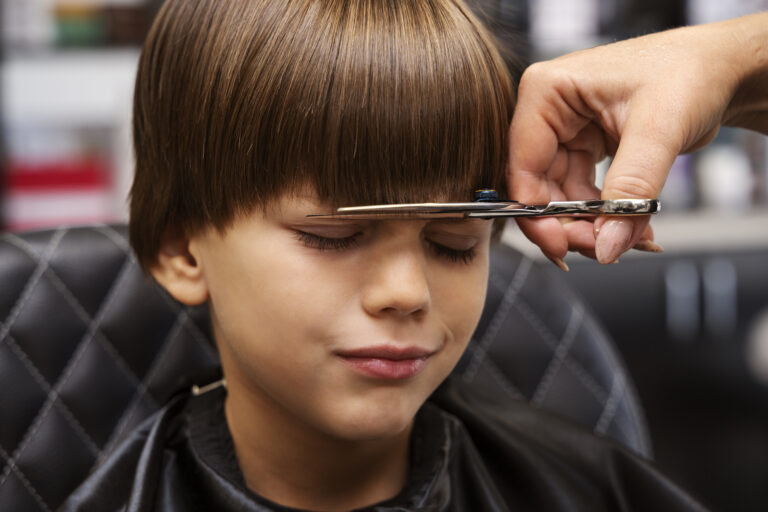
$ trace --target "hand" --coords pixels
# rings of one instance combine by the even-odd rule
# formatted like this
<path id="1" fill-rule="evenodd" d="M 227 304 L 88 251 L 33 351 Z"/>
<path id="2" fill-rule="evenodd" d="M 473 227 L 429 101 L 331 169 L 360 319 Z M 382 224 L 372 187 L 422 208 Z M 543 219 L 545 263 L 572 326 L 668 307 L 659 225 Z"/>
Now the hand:
<path id="1" fill-rule="evenodd" d="M 598 198 L 657 198 L 676 155 L 698 149 L 711 141 L 725 122 L 764 130 L 768 125 L 768 79 L 768 12 L 725 22 L 672 30 L 578 52 L 528 67 L 520 81 L 518 102 L 509 133 L 510 159 L 508 170 L 509 197 L 525 203 L 542 204 L 554 200 Z M 629 248 L 659 251 L 646 217 L 599 217 L 596 221 L 548 218 L 518 220 L 521 229 L 551 260 L 567 270 L 562 259 L 569 249 L 611 264 Z M 609 154 L 615 157 L 605 179 L 603 193 L 594 186 L 595 164 Z"/>

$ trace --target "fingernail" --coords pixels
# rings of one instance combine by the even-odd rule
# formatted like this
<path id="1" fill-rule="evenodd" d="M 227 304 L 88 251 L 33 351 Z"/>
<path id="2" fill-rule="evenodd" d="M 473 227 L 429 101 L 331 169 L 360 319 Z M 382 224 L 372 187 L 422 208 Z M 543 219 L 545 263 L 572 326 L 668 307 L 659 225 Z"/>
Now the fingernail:
<path id="1" fill-rule="evenodd" d="M 660 253 L 664 251 L 663 247 L 651 240 L 639 240 L 633 248 L 637 250 L 648 252 Z"/>
<path id="2" fill-rule="evenodd" d="M 603 216 L 599 216 L 595 221 L 593 225 L 593 229 L 594 235 L 597 238 L 603 226 L 606 222 L 606 218 Z"/>
<path id="3" fill-rule="evenodd" d="M 633 233 L 633 222 L 622 219 L 610 219 L 601 228 L 598 236 L 596 242 L 595 250 L 598 261 L 602 264 L 606 264 L 611 263 L 615 260 L 628 249 Z"/>
<path id="4" fill-rule="evenodd" d="M 562 258 L 551 258 L 551 261 L 559 268 L 565 272 L 569 272 L 569 270 L 570 270 L 568 266 Z"/>

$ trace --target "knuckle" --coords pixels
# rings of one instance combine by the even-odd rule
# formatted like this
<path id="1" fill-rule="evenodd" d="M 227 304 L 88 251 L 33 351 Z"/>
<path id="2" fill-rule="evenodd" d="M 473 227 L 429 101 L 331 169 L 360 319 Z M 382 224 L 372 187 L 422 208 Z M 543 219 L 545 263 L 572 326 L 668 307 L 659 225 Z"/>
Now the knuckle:
<path id="1" fill-rule="evenodd" d="M 654 186 L 645 179 L 641 177 L 630 175 L 622 175 L 614 178 L 607 183 L 604 190 L 604 195 L 606 199 L 615 199 L 623 197 L 636 198 L 655 198 L 658 192 Z"/>
<path id="2" fill-rule="evenodd" d="M 559 60 L 557 62 L 553 61 L 542 61 L 531 64 L 525 71 L 521 79 L 526 79 L 527 82 L 538 85 L 557 85 L 571 82 L 575 70 L 566 62 Z"/>
<path id="3" fill-rule="evenodd" d="M 548 62 L 536 62 L 527 67 L 521 77 L 519 87 L 522 88 L 535 90 L 540 87 L 551 84 L 556 80 L 557 70 L 552 67 Z"/>

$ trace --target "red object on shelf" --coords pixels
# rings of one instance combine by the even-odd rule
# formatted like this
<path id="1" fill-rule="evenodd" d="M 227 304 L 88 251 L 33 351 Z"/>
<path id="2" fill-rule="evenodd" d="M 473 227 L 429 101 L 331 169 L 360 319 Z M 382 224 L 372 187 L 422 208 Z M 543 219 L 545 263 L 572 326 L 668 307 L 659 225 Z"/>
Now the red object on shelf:
<path id="1" fill-rule="evenodd" d="M 38 190 L 51 190 L 95 188 L 110 187 L 109 167 L 106 163 L 98 159 L 84 159 L 65 161 L 39 163 L 11 162 L 4 176 L 4 187 L 6 191 Z"/>
<path id="2" fill-rule="evenodd" d="M 111 184 L 111 172 L 108 163 L 103 159 L 88 157 L 48 162 L 34 162 L 11 161 L 2 176 L 4 197 L 2 201 L 4 228 L 11 230 L 23 230 L 67 224 L 76 224 L 115 221 L 116 212 Z"/>

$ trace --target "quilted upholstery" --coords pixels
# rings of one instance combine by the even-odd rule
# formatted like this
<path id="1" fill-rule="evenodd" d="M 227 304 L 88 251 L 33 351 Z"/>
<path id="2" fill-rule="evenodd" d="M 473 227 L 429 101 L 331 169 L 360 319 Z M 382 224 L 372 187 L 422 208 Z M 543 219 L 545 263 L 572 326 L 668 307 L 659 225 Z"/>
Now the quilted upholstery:
<path id="1" fill-rule="evenodd" d="M 125 226 L 90 226 L 0 236 L 0 511 L 53 511 L 128 432 L 179 390 L 212 381 L 218 366 L 206 308 L 185 308 L 143 277 L 127 244 Z M 487 302 L 477 333 L 456 370 L 465 379 L 514 400 L 523 399 L 579 421 L 599 434 L 609 435 L 642 455 L 650 455 L 650 447 L 642 414 L 630 381 L 606 336 L 582 304 L 556 276 L 511 249 L 500 246 L 494 250 Z"/>

